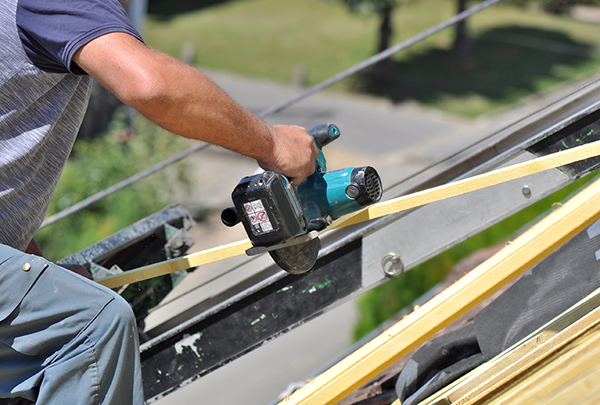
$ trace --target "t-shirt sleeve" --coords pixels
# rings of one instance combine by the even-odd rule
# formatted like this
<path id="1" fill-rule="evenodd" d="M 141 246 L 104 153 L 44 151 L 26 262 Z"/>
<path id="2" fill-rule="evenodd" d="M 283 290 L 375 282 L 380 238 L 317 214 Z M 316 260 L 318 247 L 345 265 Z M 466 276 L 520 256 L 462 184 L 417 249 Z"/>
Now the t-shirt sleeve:
<path id="1" fill-rule="evenodd" d="M 80 47 L 96 38 L 109 33 L 118 32 L 127 33 L 143 41 L 140 35 L 129 20 L 123 7 L 118 0 L 19 0 L 17 10 L 17 25 L 21 41 L 27 55 L 34 65 L 44 71 L 52 73 L 63 73 L 86 74 L 72 60 L 75 53 Z"/>

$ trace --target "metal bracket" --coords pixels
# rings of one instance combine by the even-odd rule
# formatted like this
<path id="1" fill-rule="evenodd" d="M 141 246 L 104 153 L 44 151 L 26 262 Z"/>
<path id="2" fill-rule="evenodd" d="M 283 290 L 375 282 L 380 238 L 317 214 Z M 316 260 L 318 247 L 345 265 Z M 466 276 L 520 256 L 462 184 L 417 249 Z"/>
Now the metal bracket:
<path id="1" fill-rule="evenodd" d="M 178 228 L 167 223 L 164 223 L 164 234 L 166 241 L 164 248 L 166 259 L 173 259 L 182 256 L 194 243 L 193 238 L 187 233 L 187 229 L 185 223 L 183 228 Z"/>
<path id="2" fill-rule="evenodd" d="M 105 267 L 90 261 L 89 266 L 90 271 L 94 280 L 101 280 L 107 277 L 118 274 L 123 273 L 123 270 L 116 264 L 110 267 L 110 269 L 105 268 Z"/>

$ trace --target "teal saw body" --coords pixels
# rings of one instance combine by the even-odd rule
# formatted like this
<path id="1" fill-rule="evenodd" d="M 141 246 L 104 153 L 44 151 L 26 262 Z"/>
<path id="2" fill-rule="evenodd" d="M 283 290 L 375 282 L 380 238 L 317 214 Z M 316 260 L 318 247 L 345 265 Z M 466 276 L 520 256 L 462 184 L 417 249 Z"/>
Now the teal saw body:
<path id="1" fill-rule="evenodd" d="M 320 246 L 320 242 L 316 232 L 324 229 L 339 217 L 359 210 L 380 200 L 382 195 L 381 180 L 376 170 L 370 166 L 346 168 L 328 172 L 322 148 L 340 136 L 339 128 L 332 124 L 322 124 L 308 130 L 319 150 L 315 172 L 302 183 L 296 187 L 283 175 L 270 171 L 265 171 L 242 179 L 231 194 L 234 205 L 224 210 L 221 217 L 224 224 L 232 227 L 241 221 L 253 245 L 246 253 L 250 255 L 260 254 L 268 251 L 274 260 L 282 269 L 294 274 L 302 273 L 311 269 L 316 262 Z"/>

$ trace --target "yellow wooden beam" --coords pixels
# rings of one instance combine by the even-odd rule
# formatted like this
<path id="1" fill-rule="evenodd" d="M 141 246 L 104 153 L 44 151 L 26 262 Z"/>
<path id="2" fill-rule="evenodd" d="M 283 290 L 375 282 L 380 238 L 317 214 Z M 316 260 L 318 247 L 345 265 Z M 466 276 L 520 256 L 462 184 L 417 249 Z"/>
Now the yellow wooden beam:
<path id="1" fill-rule="evenodd" d="M 600 155 L 600 140 L 592 143 L 569 149 L 529 161 L 459 181 L 376 204 L 365 209 L 354 215 L 347 216 L 339 219 L 327 230 L 341 227 L 376 218 L 383 216 L 480 189 L 536 173 Z M 183 257 L 150 265 L 137 269 L 132 270 L 100 280 L 99 283 L 111 288 L 116 288 L 120 286 L 137 282 L 162 275 L 243 254 L 251 245 L 248 239 L 217 247 Z"/>
<path id="2" fill-rule="evenodd" d="M 375 204 L 364 209 L 338 225 L 340 227 L 362 222 L 445 199 L 505 182 L 569 164 L 596 156 L 600 154 L 600 141 L 595 142 L 558 152 L 525 162 L 447 184 Z"/>
<path id="3" fill-rule="evenodd" d="M 497 290 L 507 282 L 539 262 L 560 246 L 600 218 L 600 181 L 599 179 L 526 232 L 487 261 L 472 271 L 454 284 L 374 339 L 306 385 L 291 396 L 282 401 L 280 405 L 333 405 L 363 384 L 433 336 Z"/>
<path id="4" fill-rule="evenodd" d="M 246 239 L 229 244 L 217 247 L 192 254 L 183 257 L 165 261 L 115 275 L 98 281 L 101 284 L 109 288 L 114 288 L 148 279 L 182 270 L 184 270 L 238 255 L 242 254 L 253 245 Z"/>
<path id="5" fill-rule="evenodd" d="M 437 404 L 444 403 L 460 405 L 475 404 L 499 388 L 510 384 L 520 376 L 537 365 L 545 359 L 571 343 L 584 333 L 597 326 L 600 322 L 600 290 L 596 290 L 582 301 L 506 351 L 492 360 L 474 370 L 454 384 L 453 384 L 420 404 Z"/>
<path id="6" fill-rule="evenodd" d="M 542 363 L 528 370 L 513 381 L 509 382 L 484 402 L 491 404 L 532 405 L 534 404 L 545 405 L 553 403 L 561 404 L 570 403 L 585 404 L 585 399 L 591 395 L 596 398 L 600 393 L 600 345 L 600 330 L 598 326 L 584 335 L 556 352 Z M 595 388 L 595 392 L 586 392 L 586 386 Z"/>

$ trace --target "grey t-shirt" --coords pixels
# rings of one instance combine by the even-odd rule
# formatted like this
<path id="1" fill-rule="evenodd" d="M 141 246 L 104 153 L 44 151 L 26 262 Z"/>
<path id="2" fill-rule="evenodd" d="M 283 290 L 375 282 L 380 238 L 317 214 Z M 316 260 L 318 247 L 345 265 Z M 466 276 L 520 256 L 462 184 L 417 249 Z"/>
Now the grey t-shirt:
<path id="1" fill-rule="evenodd" d="M 71 150 L 88 102 L 91 78 L 72 62 L 73 55 L 81 46 L 102 35 L 113 32 L 126 32 L 142 40 L 131 24 L 118 0 L 0 0 L 0 243 L 24 250 L 44 219 L 57 182 Z"/>

